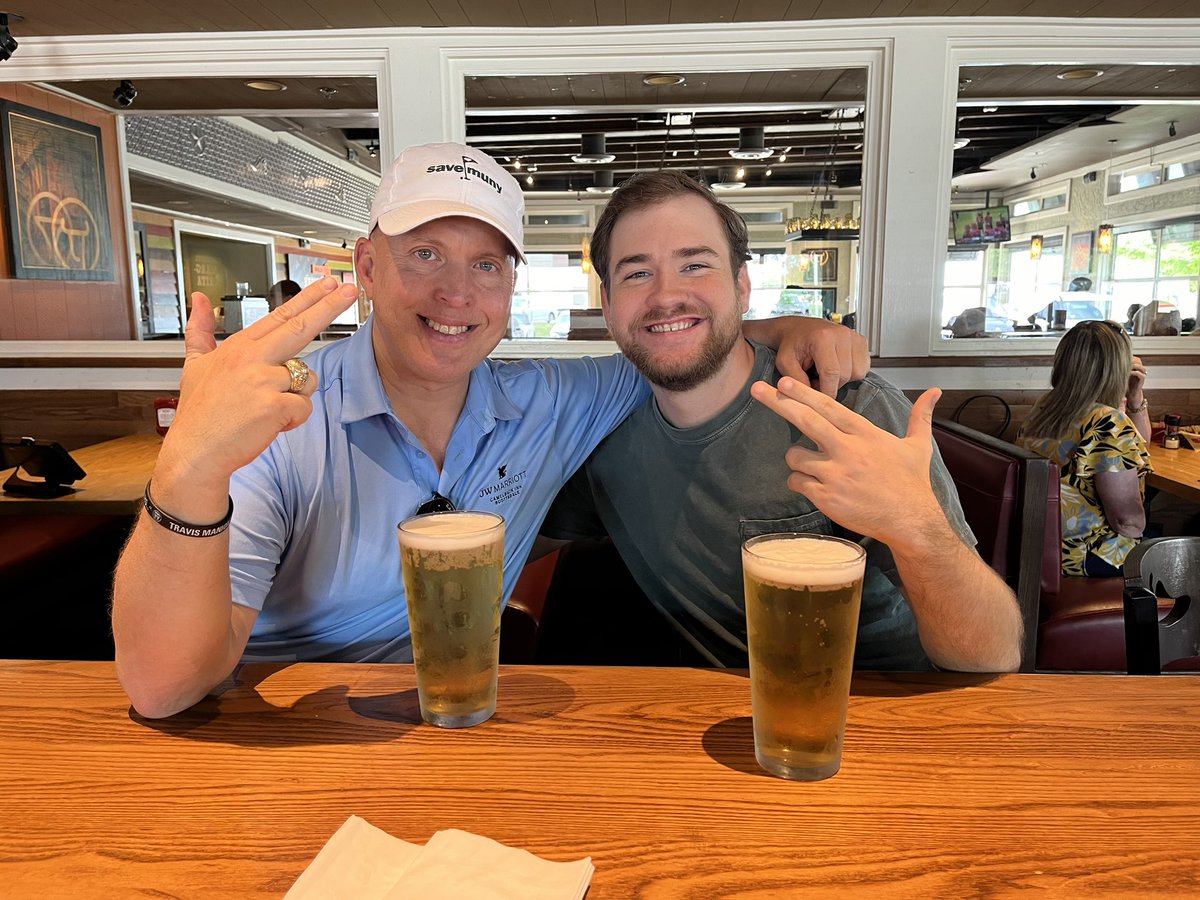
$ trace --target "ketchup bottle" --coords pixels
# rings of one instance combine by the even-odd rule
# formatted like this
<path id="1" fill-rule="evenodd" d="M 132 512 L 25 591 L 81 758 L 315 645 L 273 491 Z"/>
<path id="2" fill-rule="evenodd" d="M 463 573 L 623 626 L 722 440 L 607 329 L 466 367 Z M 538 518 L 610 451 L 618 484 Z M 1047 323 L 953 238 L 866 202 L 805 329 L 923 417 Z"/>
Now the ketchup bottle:
<path id="1" fill-rule="evenodd" d="M 165 436 L 175 417 L 179 398 L 172 397 L 170 398 L 156 398 L 155 403 L 156 431 L 161 436 Z"/>

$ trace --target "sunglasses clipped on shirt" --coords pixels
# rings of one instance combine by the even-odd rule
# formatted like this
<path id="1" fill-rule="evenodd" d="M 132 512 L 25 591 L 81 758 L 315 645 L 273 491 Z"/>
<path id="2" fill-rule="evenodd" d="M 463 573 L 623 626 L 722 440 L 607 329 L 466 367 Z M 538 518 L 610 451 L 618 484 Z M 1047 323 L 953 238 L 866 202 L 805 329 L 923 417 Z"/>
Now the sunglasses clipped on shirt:
<path id="1" fill-rule="evenodd" d="M 448 512 L 455 511 L 456 508 L 451 500 L 436 491 L 434 491 L 429 499 L 417 507 L 415 515 L 420 515 L 437 512 Z"/>

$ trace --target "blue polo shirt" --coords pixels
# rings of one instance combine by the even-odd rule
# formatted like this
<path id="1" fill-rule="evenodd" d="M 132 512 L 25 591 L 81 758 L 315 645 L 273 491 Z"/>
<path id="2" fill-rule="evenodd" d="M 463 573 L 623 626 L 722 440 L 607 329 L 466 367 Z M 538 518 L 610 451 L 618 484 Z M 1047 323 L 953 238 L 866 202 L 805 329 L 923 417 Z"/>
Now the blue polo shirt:
<path id="1" fill-rule="evenodd" d="M 281 435 L 256 460 L 233 475 L 231 489 L 235 510 L 230 531 L 230 559 L 233 602 L 261 610 L 243 657 L 245 661 L 330 660 L 354 661 L 411 660 L 411 646 L 396 527 L 436 490 L 462 509 L 493 511 L 506 520 L 504 598 L 510 596 L 544 517 L 556 493 L 600 441 L 649 395 L 648 386 L 623 357 L 481 363 L 471 374 L 466 403 L 449 442 L 441 474 L 418 440 L 393 413 L 377 368 L 372 347 L 373 319 L 353 335 L 305 357 L 320 379 L 308 422 Z"/>

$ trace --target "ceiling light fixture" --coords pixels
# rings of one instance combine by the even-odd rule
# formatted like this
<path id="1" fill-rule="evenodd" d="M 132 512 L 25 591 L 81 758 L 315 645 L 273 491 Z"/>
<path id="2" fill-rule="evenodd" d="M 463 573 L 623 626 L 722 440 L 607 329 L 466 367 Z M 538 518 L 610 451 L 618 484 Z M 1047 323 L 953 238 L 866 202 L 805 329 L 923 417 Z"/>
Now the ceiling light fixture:
<path id="1" fill-rule="evenodd" d="M 1110 254 L 1114 247 L 1114 228 L 1112 224 L 1105 223 L 1098 226 L 1097 246 L 1100 253 Z M 1110 156 L 1105 173 L 1105 183 L 1104 194 L 1108 192 L 1108 183 L 1111 178 L 1111 167 L 1117 139 L 1111 138 L 1107 141 L 1110 145 Z"/>
<path id="2" fill-rule="evenodd" d="M 594 173 L 593 184 L 586 187 L 585 190 L 590 193 L 605 194 L 609 194 L 613 192 L 614 188 L 614 176 L 612 170 L 599 170 Z"/>
<path id="3" fill-rule="evenodd" d="M 571 156 L 574 162 L 584 164 L 605 164 L 615 161 L 615 155 L 607 152 L 606 147 L 606 137 L 604 133 L 586 133 L 581 136 L 581 153 Z"/>
<path id="4" fill-rule="evenodd" d="M 685 83 L 685 77 L 680 74 L 656 73 L 658 74 L 647 74 L 642 79 L 643 85 L 658 87 L 679 85 Z"/>
<path id="5" fill-rule="evenodd" d="M 1030 244 L 1030 258 L 1037 261 L 1042 256 L 1043 246 L 1043 235 L 1039 234 L 1031 235 Z"/>
<path id="6" fill-rule="evenodd" d="M 970 138 L 963 137 L 955 139 L 953 146 L 953 150 L 958 150 L 963 149 L 970 144 Z"/>
<path id="7" fill-rule="evenodd" d="M 252 80 L 244 82 L 244 86 L 258 91 L 269 92 L 281 92 L 287 90 L 287 85 L 281 82 L 272 80 Z"/>
<path id="8" fill-rule="evenodd" d="M 9 29 L 9 24 L 23 21 L 24 17 L 18 14 L 3 12 L 0 16 L 0 61 L 9 60 L 18 47 L 18 41 L 14 38 Z"/>
<path id="9" fill-rule="evenodd" d="M 739 168 L 736 172 L 732 169 L 724 168 L 720 170 L 720 180 L 712 185 L 713 190 L 718 191 L 730 191 L 743 189 L 747 186 L 741 179 L 744 175 L 744 170 Z"/>
<path id="10" fill-rule="evenodd" d="M 1082 68 L 1069 70 L 1059 73 L 1056 77 L 1060 80 L 1070 81 L 1087 80 L 1099 77 L 1104 74 L 1104 70 L 1093 68 Z"/>
<path id="11" fill-rule="evenodd" d="M 1036 174 L 1036 167 L 1031 166 L 1029 177 L 1032 180 L 1036 179 L 1037 175 Z"/>
<path id="12" fill-rule="evenodd" d="M 832 196 L 832 188 L 839 181 L 835 164 L 842 120 L 838 117 L 831 138 L 826 161 L 812 188 L 813 196 L 808 216 L 788 219 L 785 224 L 784 241 L 806 240 L 858 240 L 860 221 L 853 214 L 835 215 L 837 205 Z"/>
<path id="13" fill-rule="evenodd" d="M 765 128 L 759 127 L 744 127 L 739 130 L 739 142 L 737 148 L 728 151 L 731 157 L 741 160 L 752 160 L 765 159 L 771 157 L 774 151 L 764 147 Z"/>
<path id="14" fill-rule="evenodd" d="M 1168 135 L 1173 138 L 1177 136 L 1176 121 L 1169 121 Z"/>
<path id="15" fill-rule="evenodd" d="M 831 110 L 823 114 L 824 117 L 829 119 L 842 120 L 854 118 L 861 114 L 865 108 L 861 106 L 852 106 L 850 107 L 839 107 Z"/>
<path id="16" fill-rule="evenodd" d="M 139 93 L 131 80 L 121 80 L 117 88 L 115 88 L 112 95 L 114 100 L 119 106 L 127 108 L 132 106 Z"/>

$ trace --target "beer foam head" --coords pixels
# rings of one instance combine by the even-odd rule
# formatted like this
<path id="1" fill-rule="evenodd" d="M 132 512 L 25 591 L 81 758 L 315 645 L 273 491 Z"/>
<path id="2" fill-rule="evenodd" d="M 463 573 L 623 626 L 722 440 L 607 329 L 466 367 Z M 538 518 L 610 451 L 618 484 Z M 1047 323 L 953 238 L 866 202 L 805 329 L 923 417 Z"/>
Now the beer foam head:
<path id="1" fill-rule="evenodd" d="M 759 541 L 743 551 L 743 563 L 746 573 L 761 581 L 775 583 L 820 586 L 844 585 L 862 577 L 865 565 L 865 553 L 860 546 L 845 541 L 814 538 L 793 538 L 778 536 Z"/>
<path id="2" fill-rule="evenodd" d="M 484 534 L 498 528 L 503 529 L 503 518 L 497 515 L 465 511 L 426 514 L 407 520 L 399 525 L 399 539 L 403 545 L 420 549 L 455 550 L 472 548 L 480 545 Z M 491 540 L 495 535 L 489 535 L 485 540 Z"/>

